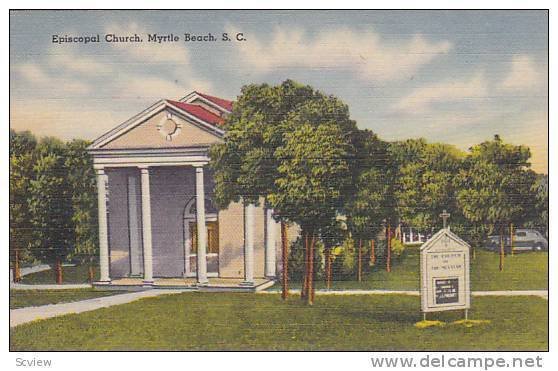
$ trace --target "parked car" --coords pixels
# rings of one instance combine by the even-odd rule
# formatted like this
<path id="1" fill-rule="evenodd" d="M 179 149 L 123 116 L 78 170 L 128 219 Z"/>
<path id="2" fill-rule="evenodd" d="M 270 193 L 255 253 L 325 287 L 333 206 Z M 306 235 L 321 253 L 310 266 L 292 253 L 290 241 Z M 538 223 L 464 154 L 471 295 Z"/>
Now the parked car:
<path id="1" fill-rule="evenodd" d="M 490 236 L 489 235 L 487 239 L 485 242 L 485 246 L 484 246 L 487 250 L 498 251 L 500 247 L 500 236 L 494 235 Z"/>
<path id="2" fill-rule="evenodd" d="M 544 236 L 539 232 L 533 229 L 516 229 L 514 232 L 514 251 L 541 251 L 548 250 L 548 242 Z M 499 251 L 500 247 L 500 236 L 496 235 L 492 235 L 487 238 L 485 246 L 488 250 Z M 510 242 L 509 235 L 504 235 L 504 242 L 506 251 L 510 248 Z"/>
<path id="3" fill-rule="evenodd" d="M 514 251 L 520 251 L 531 250 L 535 251 L 548 250 L 548 242 L 544 236 L 539 232 L 533 229 L 517 229 L 514 233 Z"/>

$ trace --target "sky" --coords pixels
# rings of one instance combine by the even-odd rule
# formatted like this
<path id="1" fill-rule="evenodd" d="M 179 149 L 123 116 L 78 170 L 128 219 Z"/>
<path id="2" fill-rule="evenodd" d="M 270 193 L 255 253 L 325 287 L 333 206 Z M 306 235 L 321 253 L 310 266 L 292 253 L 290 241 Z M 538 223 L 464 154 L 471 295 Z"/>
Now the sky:
<path id="1" fill-rule="evenodd" d="M 243 85 L 253 83 L 277 84 L 288 78 L 307 84 L 346 102 L 359 127 L 371 129 L 383 139 L 390 140 L 424 137 L 429 141 L 451 143 L 464 150 L 498 134 L 507 142 L 531 147 L 533 170 L 548 173 L 548 13 L 540 11 L 337 11 L 19 11 L 10 13 L 10 126 L 17 130 L 30 130 L 38 136 L 55 136 L 65 139 L 80 138 L 92 140 L 161 99 L 179 99 L 193 90 L 234 100 Z M 145 40 L 141 43 L 52 44 L 52 35 L 86 36 L 95 34 L 139 35 Z M 163 35 L 171 33 L 182 38 L 178 43 L 147 43 L 147 33 Z M 216 42 L 183 42 L 185 33 L 216 36 Z M 242 33 L 246 41 L 221 42 L 220 37 L 225 32 L 232 36 Z"/>

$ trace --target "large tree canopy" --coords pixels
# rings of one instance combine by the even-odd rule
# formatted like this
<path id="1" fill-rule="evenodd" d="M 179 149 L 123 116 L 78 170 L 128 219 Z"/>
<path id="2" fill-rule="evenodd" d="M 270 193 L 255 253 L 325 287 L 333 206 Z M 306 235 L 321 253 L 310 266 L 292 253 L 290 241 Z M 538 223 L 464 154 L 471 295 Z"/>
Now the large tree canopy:
<path id="1" fill-rule="evenodd" d="M 410 139 L 405 141 L 393 143 L 390 149 L 397 168 L 397 175 L 395 180 L 394 195 L 397 201 L 398 213 L 403 221 L 411 225 L 418 230 L 427 231 L 440 223 L 439 214 L 445 209 L 452 214 L 452 224 L 458 224 L 459 218 L 455 197 L 455 190 L 453 180 L 454 175 L 459 171 L 464 154 L 453 146 L 439 143 L 428 143 L 423 139 Z"/>
<path id="2" fill-rule="evenodd" d="M 67 260 L 79 262 L 94 262 L 98 250 L 97 235 L 97 210 L 95 176 L 91 159 L 86 150 L 89 141 L 75 140 L 65 143 L 55 138 L 43 138 L 38 142 L 31 133 L 10 131 L 10 249 L 13 260 L 17 249 L 19 259 L 25 262 L 40 261 L 50 264 Z"/>
<path id="3" fill-rule="evenodd" d="M 326 95 L 310 87 L 288 80 L 277 86 L 270 86 L 266 84 L 244 86 L 225 124 L 226 133 L 223 143 L 215 145 L 210 149 L 211 165 L 215 180 L 215 200 L 220 207 L 227 207 L 230 202 L 242 200 L 247 203 L 257 204 L 262 196 L 274 210 L 276 219 L 298 223 L 306 235 L 307 256 L 311 256 L 314 245 L 308 250 L 308 234 L 314 240 L 321 229 L 333 224 L 335 217 L 342 209 L 350 196 L 356 174 L 354 166 L 358 164 L 355 157 L 355 147 L 359 132 L 354 121 L 350 119 L 348 106 L 335 97 Z"/>
<path id="4" fill-rule="evenodd" d="M 534 172 L 529 169 L 530 152 L 528 148 L 504 143 L 497 134 L 492 141 L 487 141 L 472 147 L 463 168 L 455 178 L 455 183 L 458 190 L 456 196 L 457 202 L 461 212 L 470 223 L 472 231 L 489 232 L 495 232 L 500 234 L 501 243 L 500 252 L 500 269 L 503 270 L 504 242 L 503 235 L 506 227 L 511 223 L 522 224 L 527 222 L 530 209 L 537 203 L 532 190 L 536 180 Z"/>
<path id="5" fill-rule="evenodd" d="M 290 132 L 299 125 L 306 124 L 316 126 L 326 122 L 331 122 L 340 127 L 343 135 L 349 137 L 351 141 L 356 140 L 356 123 L 349 118 L 348 107 L 335 97 L 326 95 L 308 86 L 297 83 L 291 80 L 287 80 L 280 85 L 272 86 L 265 84 L 243 86 L 240 95 L 234 105 L 232 114 L 226 119 L 225 126 L 226 133 L 224 143 L 212 146 L 210 151 L 211 165 L 215 175 L 215 195 L 217 204 L 223 208 L 233 201 L 238 201 L 241 197 L 247 202 L 257 203 L 260 197 L 265 197 L 276 189 L 276 181 L 279 177 L 278 171 L 281 159 L 276 156 L 276 150 L 285 143 L 285 134 Z"/>

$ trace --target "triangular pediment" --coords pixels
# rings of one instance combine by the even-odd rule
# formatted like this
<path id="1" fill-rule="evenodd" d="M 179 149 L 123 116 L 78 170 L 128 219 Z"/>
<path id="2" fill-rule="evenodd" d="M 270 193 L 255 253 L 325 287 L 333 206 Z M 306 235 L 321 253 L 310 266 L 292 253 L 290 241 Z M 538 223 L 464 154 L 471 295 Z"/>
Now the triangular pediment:
<path id="1" fill-rule="evenodd" d="M 220 142 L 224 133 L 222 129 L 191 114 L 170 103 L 169 101 L 164 100 L 157 103 L 141 113 L 133 117 L 94 141 L 90 148 L 98 150 L 111 149 L 158 148 L 175 148 L 207 146 Z"/>
<path id="2" fill-rule="evenodd" d="M 443 228 L 435 234 L 421 246 L 420 251 L 437 250 L 442 250 L 452 248 L 458 248 L 469 249 L 470 245 L 454 233 L 447 228 Z"/>

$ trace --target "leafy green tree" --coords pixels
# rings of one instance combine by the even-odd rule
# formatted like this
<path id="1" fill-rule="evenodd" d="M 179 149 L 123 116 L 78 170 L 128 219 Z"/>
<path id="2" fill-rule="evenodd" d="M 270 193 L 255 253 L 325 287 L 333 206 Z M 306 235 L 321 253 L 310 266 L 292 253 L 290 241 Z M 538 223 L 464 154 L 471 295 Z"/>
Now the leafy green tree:
<path id="1" fill-rule="evenodd" d="M 548 175 L 544 174 L 537 174 L 535 181 L 531 189 L 531 194 L 534 198 L 533 203 L 528 206 L 528 210 L 532 210 L 529 214 L 529 220 L 526 224 L 527 227 L 538 229 L 544 233 L 548 239 L 548 226 L 549 220 L 548 201 L 549 203 L 548 194 Z"/>
<path id="2" fill-rule="evenodd" d="M 277 189 L 269 195 L 269 202 L 279 214 L 300 225 L 305 242 L 307 254 L 306 297 L 308 304 L 312 304 L 314 296 L 313 281 L 314 248 L 320 229 L 328 225 L 336 218 L 351 185 L 351 165 L 350 157 L 353 152 L 353 148 L 349 138 L 335 122 L 325 122 L 315 126 L 308 123 L 296 126 L 291 132 L 285 133 L 285 142 L 281 147 L 277 148 L 275 154 L 281 160 L 278 169 L 279 177 L 276 181 Z"/>
<path id="3" fill-rule="evenodd" d="M 289 154 L 278 156 L 277 149 L 285 146 L 287 135 L 303 124 L 314 126 L 327 122 L 334 122 L 350 142 L 354 140 L 357 132 L 355 122 L 349 119 L 348 107 L 335 97 L 325 95 L 309 86 L 299 84 L 291 80 L 287 80 L 274 87 L 266 84 L 244 86 L 240 95 L 234 105 L 232 114 L 227 118 L 225 125 L 226 132 L 224 142 L 210 148 L 211 166 L 214 173 L 216 203 L 221 207 L 227 207 L 229 203 L 241 201 L 257 204 L 262 196 L 268 206 L 272 206 L 269 201 L 269 195 L 277 193 L 278 185 L 277 180 L 284 176 L 279 170 L 284 161 L 289 161 Z M 276 209 L 274 214 L 277 220 L 282 222 L 282 230 L 292 217 L 288 214 L 289 210 L 283 209 L 280 214 Z M 283 286 L 283 297 L 286 297 L 286 282 Z M 287 245 L 283 240 L 283 250 Z M 283 267 L 287 267 L 288 263 L 284 262 Z"/>
<path id="4" fill-rule="evenodd" d="M 232 202 L 237 202 L 244 198 L 245 202 L 258 204 L 260 197 L 264 197 L 275 189 L 275 180 L 278 176 L 277 170 L 278 162 L 274 155 L 275 149 L 283 144 L 283 135 L 288 129 L 285 124 L 287 117 L 305 101 L 314 97 L 315 93 L 311 87 L 302 85 L 291 80 L 287 80 L 278 86 L 271 86 L 267 84 L 255 85 L 246 85 L 241 89 L 241 93 L 234 105 L 232 113 L 227 117 L 225 124 L 226 133 L 223 143 L 212 146 L 210 150 L 211 161 L 210 165 L 214 172 L 215 182 L 215 193 L 216 203 L 222 207 L 226 207 Z"/>
<path id="5" fill-rule="evenodd" d="M 10 176 L 9 227 L 10 231 L 9 233 L 10 261 L 14 271 L 13 279 L 17 282 L 20 276 L 19 267 L 21 261 L 29 261 L 33 258 L 30 253 L 30 249 L 32 238 L 31 214 L 28 205 L 27 199 L 29 192 L 30 182 L 33 177 L 33 172 L 34 152 L 37 142 L 34 136 L 29 132 L 16 132 L 10 129 Z"/>
<path id="6" fill-rule="evenodd" d="M 95 262 L 98 255 L 98 237 L 96 183 L 96 179 L 91 157 L 87 152 L 87 147 L 90 142 L 82 140 L 74 140 L 66 144 L 66 157 L 64 165 L 67 170 L 67 181 L 71 188 L 72 218 L 71 218 L 73 229 L 71 242 L 72 248 L 68 256 L 69 259 L 76 261 L 82 264 L 87 264 L 90 266 L 89 273 L 89 280 L 93 280 L 94 275 L 93 268 Z"/>
<path id="7" fill-rule="evenodd" d="M 421 232 L 430 232 L 433 226 L 440 224 L 439 214 L 445 209 L 452 214 L 452 226 L 458 226 L 461 220 L 455 199 L 454 176 L 459 170 L 462 165 L 463 153 L 453 146 L 439 143 L 430 144 L 423 139 L 412 139 L 394 144 L 393 151 L 398 167 L 395 195 L 401 219 Z"/>
<path id="8" fill-rule="evenodd" d="M 358 250 L 357 255 L 357 280 L 362 281 L 362 272 L 363 240 L 371 241 L 377 236 L 381 229 L 383 221 L 390 215 L 387 205 L 390 188 L 387 176 L 389 163 L 387 159 L 388 153 L 388 143 L 381 141 L 372 131 L 362 130 L 359 136 L 358 146 L 355 150 L 357 154 L 355 169 L 359 172 L 356 176 L 353 194 L 345 205 L 348 229 L 357 241 Z"/>
<path id="9" fill-rule="evenodd" d="M 72 197 L 71 186 L 67 180 L 65 162 L 65 144 L 55 138 L 45 138 L 37 145 L 37 157 L 33 169 L 36 177 L 30 182 L 28 203 L 31 216 L 33 243 L 32 253 L 39 259 L 52 265 L 55 264 L 56 279 L 57 283 L 62 283 L 62 272 L 61 263 L 70 253 L 73 231 L 72 220 Z"/>
<path id="10" fill-rule="evenodd" d="M 463 169 L 456 178 L 457 194 L 457 203 L 462 213 L 472 225 L 474 231 L 494 231 L 500 235 L 500 259 L 499 268 L 503 271 L 505 250 L 504 235 L 507 226 L 514 221 L 521 225 L 525 220 L 526 206 L 531 203 L 529 193 L 532 183 L 533 175 L 529 168 L 530 151 L 527 147 L 505 144 L 497 134 L 492 141 L 486 141 L 471 148 Z"/>
<path id="11" fill-rule="evenodd" d="M 312 99 L 317 94 L 311 87 L 299 84 L 289 79 L 277 86 L 271 86 L 267 84 L 255 84 L 243 86 L 231 113 L 227 118 L 225 124 L 226 133 L 223 143 L 210 147 L 210 166 L 213 171 L 215 183 L 214 193 L 216 204 L 223 209 L 233 202 L 239 202 L 242 198 L 243 202 L 258 204 L 261 196 L 265 198 L 276 188 L 275 181 L 279 176 L 277 170 L 279 163 L 274 151 L 283 144 L 283 134 L 288 130 L 285 123 L 289 114 L 307 100 Z M 286 235 L 287 225 L 281 219 L 282 257 L 288 257 Z M 287 276 L 288 261 L 283 261 L 283 298 L 287 297 Z"/>

